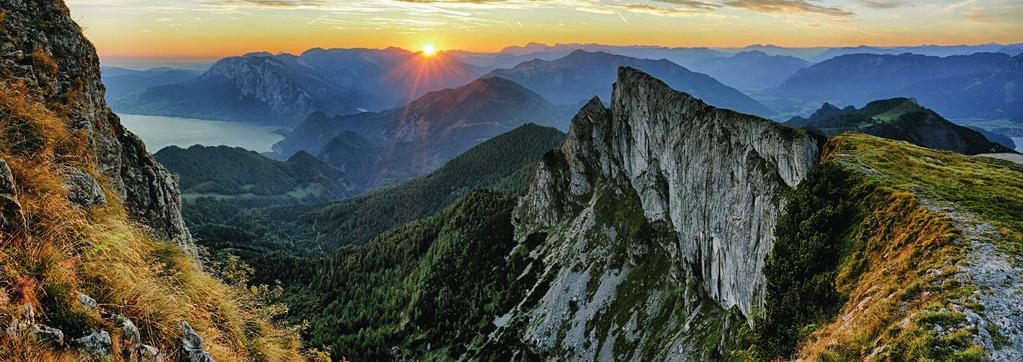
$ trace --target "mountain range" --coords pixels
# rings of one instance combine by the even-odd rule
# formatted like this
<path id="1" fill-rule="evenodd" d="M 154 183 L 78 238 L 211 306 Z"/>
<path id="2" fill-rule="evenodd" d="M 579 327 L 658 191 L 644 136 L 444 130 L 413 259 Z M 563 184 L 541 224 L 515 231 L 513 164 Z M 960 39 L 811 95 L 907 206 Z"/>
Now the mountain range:
<path id="1" fill-rule="evenodd" d="M 196 79 L 180 83 L 149 87 L 118 98 L 113 105 L 117 111 L 127 113 L 230 120 L 285 125 L 293 125 L 316 111 L 339 115 L 387 109 L 398 106 L 427 92 L 468 83 L 484 71 L 443 55 L 431 57 L 396 48 L 379 50 L 361 49 L 317 49 L 308 50 L 300 55 L 256 53 L 222 59 Z"/>
<path id="2" fill-rule="evenodd" d="M 547 125 L 561 125 L 569 108 L 552 105 L 538 94 L 515 83 L 499 77 L 486 76 L 461 87 L 431 92 L 404 106 L 377 113 L 369 112 L 345 116 L 331 117 L 321 113 L 313 114 L 287 134 L 286 138 L 274 145 L 274 157 L 285 158 L 296 152 L 305 151 L 323 158 L 332 165 L 347 172 L 350 181 L 357 187 L 367 188 L 392 184 L 429 172 L 470 148 L 492 137 L 528 123 Z"/>
<path id="3" fill-rule="evenodd" d="M 1022 319 L 999 311 L 1019 311 L 1017 283 L 1023 271 L 1010 263 L 1019 251 L 998 248 L 1005 233 L 1019 236 L 1020 167 L 1007 162 L 938 151 L 862 134 L 845 134 L 828 139 L 746 114 L 714 108 L 635 69 L 621 69 L 608 107 L 594 98 L 576 114 L 561 148 L 545 153 L 519 201 L 491 191 L 475 191 L 437 213 L 378 234 L 366 243 L 343 246 L 326 259 L 302 264 L 308 272 L 288 291 L 296 319 L 309 321 L 311 344 L 329 347 L 333 354 L 360 359 L 571 360 L 689 360 L 868 359 L 878 354 L 897 360 L 974 358 L 1013 359 L 1023 346 Z M 950 345 L 947 335 L 967 336 Z M 321 221 L 346 218 L 322 214 Z M 949 240 L 970 240 L 969 247 Z"/>
<path id="4" fill-rule="evenodd" d="M 108 103 L 116 103 L 123 97 L 147 88 L 186 82 L 198 77 L 201 73 L 193 70 L 164 67 L 141 70 L 137 70 L 114 67 L 101 67 L 102 81 L 106 88 L 105 97 Z"/>
<path id="5" fill-rule="evenodd" d="M 770 93 L 777 97 L 803 103 L 861 104 L 880 98 L 907 97 L 929 105 L 937 112 L 952 119 L 1000 119 L 1023 120 L 1023 103 L 1016 95 L 1016 85 L 1023 83 L 1023 54 L 1014 56 L 998 53 L 975 53 L 977 54 L 940 57 L 910 54 L 888 55 L 857 54 L 840 56 L 811 66 L 799 71 Z"/>
<path id="6" fill-rule="evenodd" d="M 526 62 L 509 69 L 500 69 L 492 71 L 489 75 L 505 78 L 520 84 L 539 93 L 554 103 L 567 104 L 577 104 L 594 96 L 608 96 L 614 83 L 616 71 L 620 66 L 630 66 L 654 74 L 674 86 L 712 104 L 748 113 L 767 116 L 773 114 L 773 111 L 739 91 L 725 85 L 707 75 L 691 71 L 667 60 L 650 60 L 634 58 L 602 52 L 591 52 L 577 50 L 564 57 L 552 61 L 536 60 Z"/>

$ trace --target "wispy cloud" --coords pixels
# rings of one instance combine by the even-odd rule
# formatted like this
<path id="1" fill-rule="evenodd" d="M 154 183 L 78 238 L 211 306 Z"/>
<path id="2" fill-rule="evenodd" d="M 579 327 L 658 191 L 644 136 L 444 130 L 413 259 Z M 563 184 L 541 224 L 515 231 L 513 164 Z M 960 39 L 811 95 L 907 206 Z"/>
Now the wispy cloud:
<path id="1" fill-rule="evenodd" d="M 830 7 L 813 4 L 803 0 L 729 0 L 724 2 L 724 5 L 737 8 L 741 8 L 759 12 L 772 13 L 812 13 L 836 17 L 853 17 L 854 13 L 835 7 Z"/>
<path id="2" fill-rule="evenodd" d="M 1002 2 L 981 7 L 979 6 L 971 6 L 962 13 L 965 18 L 976 22 L 988 24 L 1009 24 L 1023 27 L 1023 22 L 1019 19 L 1023 19 L 1023 3 L 1016 1 Z"/>
<path id="3" fill-rule="evenodd" d="M 863 6 L 867 8 L 880 9 L 891 9 L 903 7 L 908 6 L 913 6 L 910 2 L 903 0 L 861 0 L 860 3 Z"/>

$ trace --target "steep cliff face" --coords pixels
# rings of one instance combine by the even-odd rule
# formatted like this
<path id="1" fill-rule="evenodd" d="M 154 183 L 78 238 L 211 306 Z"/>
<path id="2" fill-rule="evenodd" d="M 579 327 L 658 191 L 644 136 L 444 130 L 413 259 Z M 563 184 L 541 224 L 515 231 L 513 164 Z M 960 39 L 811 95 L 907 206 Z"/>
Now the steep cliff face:
<path id="1" fill-rule="evenodd" d="M 107 106 L 103 98 L 104 87 L 100 80 L 99 65 L 93 45 L 83 37 L 79 27 L 73 22 L 65 5 L 58 1 L 3 0 L 0 21 L 0 78 L 10 90 L 21 84 L 26 88 L 22 95 L 28 100 L 41 103 L 66 122 L 66 128 L 71 134 L 85 139 L 86 160 L 67 158 L 59 160 L 68 167 L 85 168 L 91 163 L 95 169 L 111 186 L 131 218 L 149 227 L 159 237 L 176 241 L 186 248 L 193 248 L 191 237 L 181 218 L 179 193 L 170 174 L 157 163 L 146 151 L 142 141 L 121 126 L 118 118 Z"/>
<path id="2" fill-rule="evenodd" d="M 639 197 L 646 221 L 666 223 L 677 236 L 678 242 L 672 253 L 694 268 L 709 296 L 726 308 L 737 306 L 746 315 L 757 302 L 756 294 L 763 282 L 761 271 L 764 258 L 771 249 L 774 226 L 785 190 L 796 186 L 817 161 L 820 141 L 805 133 L 752 116 L 711 107 L 685 93 L 677 92 L 650 76 L 629 68 L 621 68 L 610 111 L 604 109 L 598 99 L 592 100 L 573 121 L 569 137 L 559 155 L 552 155 L 542 167 L 540 176 L 519 210 L 527 220 L 522 225 L 527 229 L 550 228 L 572 216 L 571 211 L 585 206 L 601 183 L 621 177 Z M 570 205 L 557 205 L 561 195 L 570 195 Z"/>
<path id="3" fill-rule="evenodd" d="M 785 202 L 784 193 L 799 183 L 818 160 L 819 140 L 806 133 L 753 116 L 712 107 L 635 69 L 621 68 L 609 110 L 594 98 L 574 117 L 568 137 L 560 150 L 547 153 L 529 192 L 521 199 L 514 216 L 522 240 L 545 239 L 536 246 L 523 245 L 535 259 L 525 274 L 537 280 L 519 305 L 496 322 L 500 326 L 491 340 L 515 336 L 540 355 L 558 355 L 571 360 L 645 359 L 678 360 L 704 360 L 724 357 L 751 311 L 762 302 L 764 260 L 773 247 L 775 223 Z M 487 353 L 496 353 L 493 343 L 480 347 Z"/>

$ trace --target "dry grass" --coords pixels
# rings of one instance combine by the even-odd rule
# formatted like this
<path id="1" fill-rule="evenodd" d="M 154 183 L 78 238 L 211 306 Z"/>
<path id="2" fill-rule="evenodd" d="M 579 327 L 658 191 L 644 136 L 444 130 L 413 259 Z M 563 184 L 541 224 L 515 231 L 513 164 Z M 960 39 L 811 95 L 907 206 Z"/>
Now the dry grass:
<path id="1" fill-rule="evenodd" d="M 843 261 L 836 276 L 836 289 L 849 298 L 834 321 L 817 329 L 799 348 L 798 356 L 805 360 L 917 360 L 922 359 L 983 360 L 987 352 L 972 339 L 977 332 L 967 323 L 962 307 L 980 310 L 973 297 L 974 287 L 962 282 L 955 265 L 968 253 L 969 244 L 961 241 L 964 232 L 955 226 L 948 212 L 934 206 L 949 207 L 978 216 L 996 227 L 1003 237 L 990 242 L 1011 253 L 1019 254 L 1021 239 L 1023 184 L 1020 168 L 993 160 L 931 150 L 911 145 L 858 134 L 847 134 L 831 140 L 824 158 L 862 174 L 880 187 L 863 204 L 869 213 L 855 239 L 858 243 Z"/>
<path id="2" fill-rule="evenodd" d="M 0 85 L 0 156 L 8 162 L 17 184 L 19 200 L 26 218 L 27 228 L 0 235 L 0 321 L 5 326 L 16 317 L 18 306 L 31 305 L 37 312 L 37 320 L 66 332 L 96 328 L 105 329 L 112 334 L 116 352 L 120 339 L 120 329 L 94 312 L 88 311 L 73 301 L 73 292 L 81 291 L 96 298 L 103 311 L 125 315 L 142 330 L 143 343 L 157 345 L 164 353 L 174 353 L 180 341 L 180 321 L 188 321 L 205 339 L 205 346 L 217 361 L 247 361 L 251 360 L 288 361 L 303 359 L 296 330 L 273 323 L 283 308 L 267 304 L 268 288 L 250 288 L 242 283 L 230 285 L 210 275 L 174 243 L 153 239 L 138 226 L 130 224 L 109 182 L 96 172 L 87 154 L 84 135 L 68 133 L 60 117 L 40 104 L 27 99 L 25 85 Z M 70 205 L 58 169 L 69 165 L 79 167 L 97 178 L 105 189 L 110 206 L 86 211 Z M 65 361 L 83 359 L 72 351 L 49 348 L 29 336 L 4 334 L 0 339 L 0 360 Z M 35 60 L 45 65 L 49 57 L 42 53 Z M 66 335 L 70 339 L 80 335 Z"/>

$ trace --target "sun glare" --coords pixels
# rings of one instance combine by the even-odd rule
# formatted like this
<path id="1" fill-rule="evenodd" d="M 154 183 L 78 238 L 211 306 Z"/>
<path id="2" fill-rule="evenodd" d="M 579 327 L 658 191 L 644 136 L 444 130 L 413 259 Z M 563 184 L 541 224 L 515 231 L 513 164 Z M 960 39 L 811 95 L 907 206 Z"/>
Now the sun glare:
<path id="1" fill-rule="evenodd" d="M 432 56 L 436 55 L 437 51 L 436 47 L 432 44 L 427 44 L 423 46 L 422 51 L 423 55 L 428 56 Z"/>

